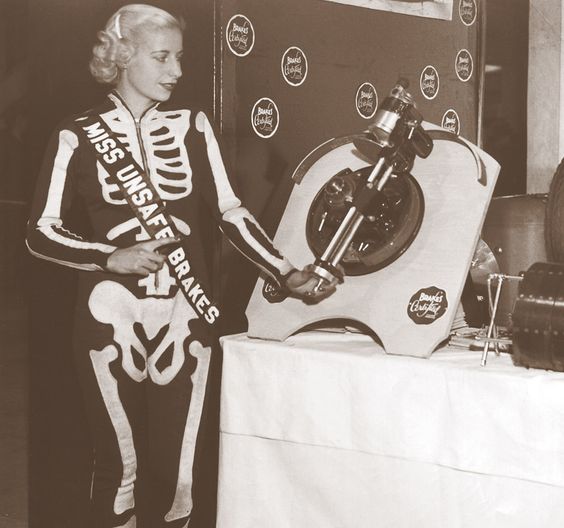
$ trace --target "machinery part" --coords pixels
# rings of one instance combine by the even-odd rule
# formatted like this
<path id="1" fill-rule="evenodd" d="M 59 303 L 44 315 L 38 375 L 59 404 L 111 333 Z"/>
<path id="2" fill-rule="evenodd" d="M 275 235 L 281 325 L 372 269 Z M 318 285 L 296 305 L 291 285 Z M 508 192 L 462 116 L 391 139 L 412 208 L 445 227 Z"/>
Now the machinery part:
<path id="1" fill-rule="evenodd" d="M 369 200 L 361 206 L 364 219 L 354 234 L 343 255 L 340 263 L 347 275 L 362 275 L 376 271 L 391 263 L 404 253 L 416 237 L 422 222 L 424 211 L 424 200 L 420 186 L 411 174 L 391 175 L 381 191 L 375 192 Z M 374 167 L 369 166 L 353 172 L 349 169 L 345 169 L 334 176 L 322 187 L 311 204 L 306 225 L 306 236 L 309 246 L 316 258 L 321 257 L 347 214 L 355 192 L 357 188 L 362 188 Z"/>
<path id="2" fill-rule="evenodd" d="M 515 364 L 520 366 L 558 371 L 564 371 L 564 264 L 558 263 L 536 262 L 525 272 L 521 281 L 513 315 L 513 360 Z"/>
<path id="3" fill-rule="evenodd" d="M 471 264 L 470 273 L 474 285 L 487 288 L 488 278 L 491 274 L 496 274 L 500 273 L 500 268 L 497 260 L 492 250 L 484 240 L 479 239 Z"/>
<path id="4" fill-rule="evenodd" d="M 564 160 L 562 160 L 559 165 L 552 179 L 547 198 L 545 222 L 545 238 L 548 260 L 552 262 L 564 262 Z"/>
<path id="5" fill-rule="evenodd" d="M 489 207 L 482 230 L 482 238 L 491 249 L 499 265 L 500 272 L 507 275 L 516 276 L 527 269 L 536 262 L 543 262 L 548 260 L 545 247 L 544 234 L 545 211 L 547 198 L 546 194 L 530 194 L 498 197 L 494 198 Z M 511 326 L 512 313 L 517 296 L 518 282 L 509 282 L 504 286 L 500 299 L 499 307 L 496 317 L 496 324 L 507 328 Z"/>

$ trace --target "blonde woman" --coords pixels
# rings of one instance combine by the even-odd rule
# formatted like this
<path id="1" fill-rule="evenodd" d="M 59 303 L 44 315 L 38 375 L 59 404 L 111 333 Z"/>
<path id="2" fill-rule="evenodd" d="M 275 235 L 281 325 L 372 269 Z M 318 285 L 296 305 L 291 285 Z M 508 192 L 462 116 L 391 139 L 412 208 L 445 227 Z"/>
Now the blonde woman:
<path id="1" fill-rule="evenodd" d="M 166 104 L 182 75 L 183 22 L 157 7 L 134 3 L 118 9 L 99 33 L 89 68 L 96 80 L 113 87 L 101 106 L 65 122 L 53 134 L 38 182 L 28 233 L 28 247 L 34 255 L 80 270 L 74 341 L 79 378 L 84 391 L 95 448 L 95 467 L 92 490 L 92 523 L 93 527 L 190 528 L 214 525 L 216 435 L 212 426 L 218 407 L 213 405 L 210 371 L 216 363 L 215 330 L 222 310 L 212 298 L 196 215 L 199 200 L 207 204 L 224 233 L 245 254 L 291 294 L 315 302 L 332 293 L 334 284 L 321 291 L 315 289 L 316 280 L 307 268 L 298 271 L 277 250 L 234 193 L 212 125 L 204 113 Z M 76 234 L 66 222 L 67 211 L 80 198 L 92 232 Z"/>

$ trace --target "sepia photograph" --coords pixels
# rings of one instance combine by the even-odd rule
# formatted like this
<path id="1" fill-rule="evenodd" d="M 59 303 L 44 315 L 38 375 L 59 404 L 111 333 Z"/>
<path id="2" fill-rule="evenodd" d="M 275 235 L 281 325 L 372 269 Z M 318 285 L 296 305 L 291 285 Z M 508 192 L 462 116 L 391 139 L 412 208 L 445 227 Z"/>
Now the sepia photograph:
<path id="1" fill-rule="evenodd" d="M 564 523 L 564 167 L 564 4 L 563 0 L 21 0 L 0 0 L 0 528 L 560 528 Z"/>

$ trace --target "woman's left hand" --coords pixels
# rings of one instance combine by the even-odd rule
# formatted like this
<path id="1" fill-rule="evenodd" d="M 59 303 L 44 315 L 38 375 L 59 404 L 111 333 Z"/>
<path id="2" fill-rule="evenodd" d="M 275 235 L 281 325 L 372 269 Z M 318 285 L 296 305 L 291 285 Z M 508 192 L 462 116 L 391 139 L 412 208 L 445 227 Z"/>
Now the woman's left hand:
<path id="1" fill-rule="evenodd" d="M 301 270 L 296 270 L 290 274 L 286 280 L 285 286 L 289 290 L 291 295 L 302 298 L 306 302 L 314 304 L 317 303 L 333 294 L 335 292 L 338 281 L 336 277 L 330 283 L 324 280 L 318 288 L 320 279 L 313 271 L 313 265 L 308 265 Z"/>

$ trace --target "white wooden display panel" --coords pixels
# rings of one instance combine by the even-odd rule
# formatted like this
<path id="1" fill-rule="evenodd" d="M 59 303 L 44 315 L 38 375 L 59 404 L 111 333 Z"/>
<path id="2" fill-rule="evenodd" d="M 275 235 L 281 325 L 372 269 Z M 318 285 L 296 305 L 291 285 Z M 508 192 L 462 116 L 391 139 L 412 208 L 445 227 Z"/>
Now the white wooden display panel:
<path id="1" fill-rule="evenodd" d="M 499 171 L 499 164 L 490 156 L 476 147 L 485 167 L 486 185 L 479 183 L 477 165 L 470 150 L 462 145 L 448 141 L 435 141 L 433 152 L 427 159 L 416 159 L 412 173 L 423 191 L 425 205 L 424 218 L 418 235 L 403 255 L 383 269 L 363 276 L 347 276 L 335 294 L 317 305 L 309 305 L 291 297 L 278 304 L 270 304 L 262 295 L 263 279 L 258 280 L 246 311 L 249 324 L 248 336 L 265 339 L 283 340 L 307 325 L 330 319 L 350 319 L 366 325 L 379 337 L 387 353 L 428 357 L 442 340 L 448 337 Z M 309 207 L 320 188 L 339 171 L 348 167 L 354 171 L 366 166 L 366 162 L 356 155 L 354 145 L 347 143 L 320 157 L 309 169 L 300 183 L 295 185 L 274 239 L 275 245 L 299 268 L 316 260 L 307 243 L 305 229 Z M 431 324 L 416 324 L 407 314 L 410 299 L 419 289 L 436 287 L 446 291 L 448 306 L 446 313 Z M 425 129 L 440 129 L 436 126 L 425 123 Z"/>

